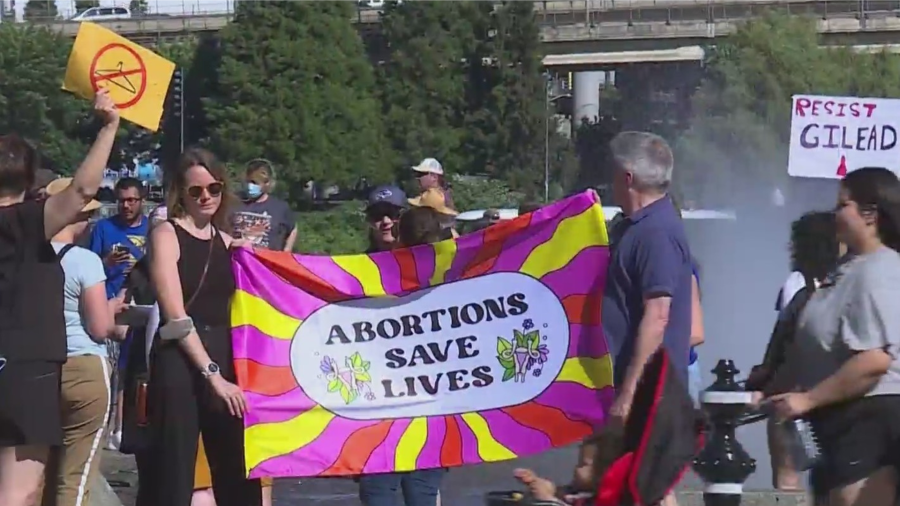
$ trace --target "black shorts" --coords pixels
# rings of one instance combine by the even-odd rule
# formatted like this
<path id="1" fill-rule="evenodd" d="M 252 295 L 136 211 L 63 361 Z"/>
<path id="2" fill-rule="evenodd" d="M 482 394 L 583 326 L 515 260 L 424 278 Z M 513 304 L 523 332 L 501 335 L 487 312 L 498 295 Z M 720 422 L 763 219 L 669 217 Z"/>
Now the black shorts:
<path id="1" fill-rule="evenodd" d="M 900 395 L 882 395 L 869 397 L 817 410 L 811 413 L 809 418 L 821 449 L 821 458 L 811 471 L 811 483 L 814 494 L 818 497 L 825 496 L 830 491 L 856 482 L 872 474 L 880 468 L 890 466 L 897 467 L 900 462 Z"/>
<path id="2" fill-rule="evenodd" d="M 61 383 L 61 364 L 53 362 L 9 362 L 0 372 L 0 447 L 36 445 L 59 446 L 62 442 L 60 395 Z"/>

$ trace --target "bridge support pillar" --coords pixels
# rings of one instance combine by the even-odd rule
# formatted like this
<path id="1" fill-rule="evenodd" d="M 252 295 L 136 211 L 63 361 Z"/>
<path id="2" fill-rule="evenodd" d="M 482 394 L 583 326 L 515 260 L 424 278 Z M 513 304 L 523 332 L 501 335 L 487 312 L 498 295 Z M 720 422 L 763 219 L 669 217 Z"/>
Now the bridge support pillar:
<path id="1" fill-rule="evenodd" d="M 599 119 L 600 96 L 600 89 L 606 82 L 607 72 L 603 71 L 582 71 L 574 73 L 573 93 L 573 133 L 580 126 L 585 119 L 591 122 L 595 122 Z"/>

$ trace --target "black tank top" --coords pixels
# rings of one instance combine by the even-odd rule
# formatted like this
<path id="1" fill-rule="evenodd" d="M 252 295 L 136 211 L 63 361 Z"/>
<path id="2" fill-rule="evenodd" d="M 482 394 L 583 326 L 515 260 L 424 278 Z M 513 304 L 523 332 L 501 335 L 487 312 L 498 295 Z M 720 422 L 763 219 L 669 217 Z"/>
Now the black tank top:
<path id="1" fill-rule="evenodd" d="M 177 264 L 185 305 L 199 288 L 199 293 L 187 309 L 187 314 L 194 320 L 195 324 L 216 327 L 230 325 L 230 300 L 235 290 L 235 283 L 231 266 L 231 255 L 225 246 L 221 234 L 217 232 L 213 239 L 203 240 L 195 237 L 176 223 L 172 221 L 179 243 L 180 257 Z M 209 267 L 202 286 L 199 286 L 207 259 L 209 257 Z M 210 252 L 210 240 L 215 241 Z"/>

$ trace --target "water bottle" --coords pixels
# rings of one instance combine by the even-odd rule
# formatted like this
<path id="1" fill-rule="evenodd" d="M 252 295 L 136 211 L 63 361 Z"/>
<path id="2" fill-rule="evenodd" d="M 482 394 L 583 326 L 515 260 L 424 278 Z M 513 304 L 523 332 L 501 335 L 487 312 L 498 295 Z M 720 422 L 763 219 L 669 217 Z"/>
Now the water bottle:
<path id="1" fill-rule="evenodd" d="M 820 456 L 820 448 L 812 425 L 806 420 L 802 418 L 799 418 L 787 421 L 780 424 L 783 428 L 787 442 L 788 450 L 795 466 L 798 471 L 805 471 L 809 469 L 816 463 Z"/>

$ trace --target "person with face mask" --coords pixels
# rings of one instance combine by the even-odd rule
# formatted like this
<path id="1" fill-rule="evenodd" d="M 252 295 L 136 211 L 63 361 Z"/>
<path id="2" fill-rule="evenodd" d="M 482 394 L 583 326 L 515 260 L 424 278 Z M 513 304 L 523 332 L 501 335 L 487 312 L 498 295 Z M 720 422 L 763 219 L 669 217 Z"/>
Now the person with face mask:
<path id="1" fill-rule="evenodd" d="M 251 160 L 247 165 L 242 203 L 233 214 L 233 230 L 235 239 L 244 239 L 256 247 L 281 251 L 293 251 L 297 235 L 295 215 L 287 203 L 271 194 L 275 187 L 276 180 L 274 167 L 269 161 L 262 159 Z"/>

